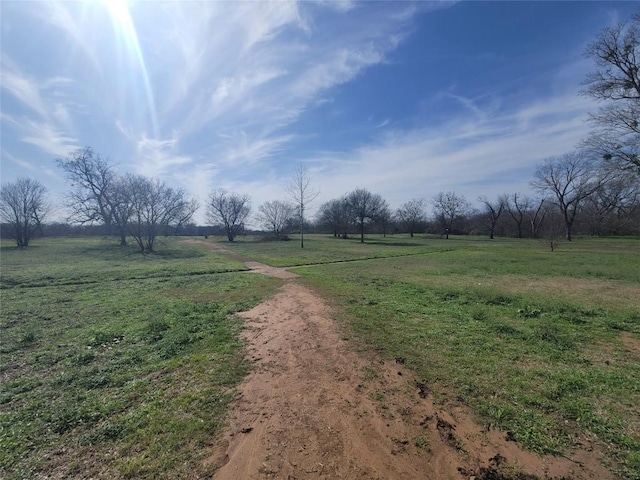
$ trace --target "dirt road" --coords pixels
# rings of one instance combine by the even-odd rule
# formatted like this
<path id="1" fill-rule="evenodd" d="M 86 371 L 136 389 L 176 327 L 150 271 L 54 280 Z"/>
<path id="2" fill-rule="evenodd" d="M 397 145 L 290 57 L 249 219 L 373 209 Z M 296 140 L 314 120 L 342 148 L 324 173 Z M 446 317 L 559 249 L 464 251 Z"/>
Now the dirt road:
<path id="1" fill-rule="evenodd" d="M 610 479 L 617 478 L 603 467 L 596 451 L 588 449 L 572 452 L 565 457 L 543 457 L 521 450 L 506 432 L 489 430 L 477 424 L 463 408 L 450 402 L 436 403 L 425 385 L 403 366 L 403 359 L 383 363 L 374 353 L 354 352 L 353 346 L 341 338 L 333 311 L 292 273 L 285 270 L 249 262 L 247 266 L 255 271 L 285 279 L 275 296 L 242 315 L 246 322 L 247 353 L 254 367 L 239 389 L 237 404 L 231 415 L 228 429 L 208 460 L 216 469 L 215 480 L 281 479 L 285 480 L 316 479 L 514 479 L 535 478 L 516 475 L 527 473 L 541 478 Z"/>

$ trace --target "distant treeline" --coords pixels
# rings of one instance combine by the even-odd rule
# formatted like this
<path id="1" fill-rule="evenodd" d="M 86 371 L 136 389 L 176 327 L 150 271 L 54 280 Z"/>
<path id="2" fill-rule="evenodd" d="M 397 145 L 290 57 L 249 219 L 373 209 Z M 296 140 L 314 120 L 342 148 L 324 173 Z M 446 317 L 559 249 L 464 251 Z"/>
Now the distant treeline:
<path id="1" fill-rule="evenodd" d="M 622 217 L 612 217 L 604 221 L 596 216 L 584 215 L 578 219 L 574 227 L 574 235 L 583 236 L 640 236 L 640 207 Z M 500 216 L 495 226 L 494 235 L 500 237 L 521 237 L 525 238 L 544 237 L 552 234 L 551 230 L 562 222 L 554 211 L 549 210 L 536 233 L 530 227 L 534 212 L 525 212 L 524 219 L 520 234 L 516 221 L 509 215 Z M 105 225 L 77 225 L 60 222 L 41 224 L 34 234 L 34 238 L 41 237 L 53 237 L 114 236 Z M 456 218 L 449 233 L 453 235 L 489 235 L 489 227 L 485 212 L 476 211 Z M 209 226 L 192 224 L 182 225 L 179 229 L 169 228 L 162 232 L 160 236 L 225 236 L 226 232 L 223 226 Z M 388 222 L 372 222 L 365 224 L 365 233 L 390 235 L 410 233 L 410 227 L 400 220 L 392 220 Z M 435 218 L 419 222 L 414 227 L 414 234 L 444 235 L 442 221 Z M 318 218 L 306 225 L 307 232 L 334 235 L 333 227 Z M 357 237 L 360 233 L 359 226 L 353 223 L 346 226 L 345 230 L 337 236 Z M 0 234 L 3 239 L 13 239 L 10 224 L 0 224 Z M 283 230 L 283 235 L 298 233 L 296 222 L 290 221 Z M 272 232 L 246 229 L 242 235 L 258 235 L 267 238 Z"/>

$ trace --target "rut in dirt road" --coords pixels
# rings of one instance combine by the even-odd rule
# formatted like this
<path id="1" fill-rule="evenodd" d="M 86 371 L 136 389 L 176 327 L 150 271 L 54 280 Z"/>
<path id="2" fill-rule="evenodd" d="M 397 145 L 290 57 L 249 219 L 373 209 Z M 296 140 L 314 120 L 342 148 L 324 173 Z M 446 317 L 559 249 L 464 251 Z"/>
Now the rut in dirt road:
<path id="1" fill-rule="evenodd" d="M 474 423 L 469 415 L 460 408 L 435 406 L 426 384 L 419 382 L 401 365 L 402 361 L 383 363 L 371 356 L 356 354 L 340 337 L 329 308 L 310 290 L 294 280 L 287 280 L 275 296 L 244 314 L 249 357 L 254 363 L 253 370 L 241 385 L 236 407 L 231 415 L 230 426 L 208 460 L 217 470 L 214 478 L 218 480 L 285 479 L 329 478 L 374 479 L 519 478 L 523 477 L 498 476 L 498 470 L 525 471 L 543 478 L 615 478 L 594 459 L 595 455 L 585 452 L 580 461 L 554 457 L 541 457 L 521 450 L 515 442 L 506 441 L 504 432 L 487 431 Z M 262 273 L 281 275 L 265 268 Z"/>

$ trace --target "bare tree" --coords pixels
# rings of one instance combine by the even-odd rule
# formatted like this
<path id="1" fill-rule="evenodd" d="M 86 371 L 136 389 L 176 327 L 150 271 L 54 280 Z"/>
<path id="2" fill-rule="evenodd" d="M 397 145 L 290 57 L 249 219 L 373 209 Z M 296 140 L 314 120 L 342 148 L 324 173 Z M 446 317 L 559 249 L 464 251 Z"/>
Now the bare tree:
<path id="1" fill-rule="evenodd" d="M 349 223 L 349 219 L 348 206 L 344 197 L 340 199 L 333 199 L 321 205 L 318 212 L 318 221 L 330 228 L 334 236 L 335 237 L 342 236 L 343 238 L 347 238 L 347 230 Z"/>
<path id="2" fill-rule="evenodd" d="M 380 195 L 372 193 L 366 189 L 358 188 L 346 196 L 346 201 L 351 215 L 356 221 L 359 227 L 361 243 L 364 243 L 364 234 L 365 224 L 375 219 L 386 203 Z"/>
<path id="3" fill-rule="evenodd" d="M 18 247 L 27 247 L 35 231 L 40 227 L 50 208 L 46 198 L 46 189 L 38 180 L 22 177 L 15 181 L 3 184 L 0 193 L 0 218 L 9 230 L 10 236 L 15 240 Z"/>
<path id="4" fill-rule="evenodd" d="M 577 152 L 572 152 L 559 157 L 549 157 L 541 164 L 537 168 L 532 186 L 542 194 L 552 194 L 553 202 L 559 209 L 563 217 L 566 230 L 566 241 L 572 241 L 572 228 L 576 218 L 585 200 L 600 188 L 606 178 L 601 176 L 594 162 L 588 157 Z"/>
<path id="5" fill-rule="evenodd" d="M 71 211 L 69 221 L 82 224 L 88 224 L 103 223 L 109 233 L 114 226 L 120 238 L 120 242 L 122 246 L 126 245 L 126 235 L 128 223 L 128 219 L 125 213 L 129 211 L 128 200 L 123 190 L 124 185 L 119 177 L 114 171 L 112 165 L 89 147 L 84 147 L 73 152 L 65 159 L 56 159 L 57 164 L 64 172 L 73 189 L 67 197 L 67 205 Z"/>
<path id="6" fill-rule="evenodd" d="M 296 210 L 295 206 L 287 202 L 279 200 L 265 202 L 265 203 L 259 207 L 259 212 L 257 215 L 257 219 L 264 227 L 272 232 L 276 239 L 280 239 L 284 229 L 294 215 Z"/>
<path id="7" fill-rule="evenodd" d="M 375 218 L 376 223 L 381 227 L 383 233 L 383 237 L 386 237 L 388 231 L 393 221 L 393 216 L 386 200 L 382 200 L 382 204 L 381 205 L 378 213 Z"/>
<path id="8" fill-rule="evenodd" d="M 212 225 L 221 224 L 224 228 L 229 242 L 233 242 L 236 236 L 244 230 L 245 222 L 249 216 L 251 210 L 250 203 L 250 196 L 233 193 L 229 193 L 223 190 L 219 190 L 210 194 L 207 212 L 207 217 Z"/>
<path id="9" fill-rule="evenodd" d="M 470 208 L 469 202 L 462 196 L 455 194 L 455 192 L 439 192 L 433 199 L 434 214 L 443 227 L 447 238 L 448 239 L 456 221 L 468 213 Z"/>
<path id="10" fill-rule="evenodd" d="M 150 253 L 154 251 L 154 247 L 157 236 L 163 233 L 167 233 L 169 228 L 178 229 L 183 225 L 190 221 L 198 207 L 197 201 L 189 198 L 184 190 L 171 188 L 158 179 L 152 179 L 138 175 L 129 175 L 123 181 L 130 200 L 131 210 L 128 224 L 130 233 L 134 238 L 142 253 Z"/>
<path id="11" fill-rule="evenodd" d="M 538 205 L 534 211 L 532 208 L 529 222 L 531 230 L 531 234 L 532 238 L 537 238 L 540 231 L 549 212 L 549 206 L 550 202 L 545 198 L 539 199 Z"/>
<path id="12" fill-rule="evenodd" d="M 604 231 L 616 232 L 634 222 L 633 213 L 640 205 L 640 186 L 627 172 L 613 171 L 608 181 L 603 183 L 586 201 L 585 212 L 594 234 L 600 234 Z"/>
<path id="13" fill-rule="evenodd" d="M 532 200 L 528 197 L 524 196 L 520 197 L 518 193 L 514 193 L 507 201 L 505 207 L 510 216 L 516 224 L 518 238 L 523 238 L 523 226 L 526 215 L 532 207 Z"/>
<path id="14" fill-rule="evenodd" d="M 598 69 L 588 75 L 586 80 L 587 88 L 581 93 L 606 103 L 597 113 L 592 113 L 590 120 L 597 127 L 582 145 L 619 168 L 633 171 L 640 175 L 640 15 L 635 15 L 630 23 L 624 22 L 605 28 L 587 48 L 584 54 L 594 60 Z"/>
<path id="15" fill-rule="evenodd" d="M 286 189 L 297 208 L 301 241 L 301 248 L 304 248 L 304 236 L 305 212 L 308 207 L 317 197 L 319 192 L 311 186 L 311 178 L 307 169 L 301 165 L 299 165 L 292 176 L 289 184 Z"/>
<path id="16" fill-rule="evenodd" d="M 408 230 L 412 238 L 420 226 L 420 225 L 426 221 L 426 201 L 423 199 L 413 199 L 401 205 L 396 212 L 396 216 L 400 222 L 402 222 Z"/>
<path id="17" fill-rule="evenodd" d="M 499 219 L 505 208 L 508 202 L 508 197 L 505 195 L 499 195 L 495 201 L 489 200 L 486 196 L 482 196 L 478 199 L 485 207 L 485 211 L 488 222 L 489 231 L 490 235 L 490 239 L 494 239 L 495 229 Z"/>

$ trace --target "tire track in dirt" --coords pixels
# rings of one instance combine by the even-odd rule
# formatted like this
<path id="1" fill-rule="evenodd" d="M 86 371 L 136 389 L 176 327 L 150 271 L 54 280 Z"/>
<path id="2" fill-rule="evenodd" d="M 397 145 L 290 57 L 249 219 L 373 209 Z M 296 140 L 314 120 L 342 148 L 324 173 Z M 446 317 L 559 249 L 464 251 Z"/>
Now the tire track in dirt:
<path id="1" fill-rule="evenodd" d="M 333 311 L 311 290 L 295 280 L 296 275 L 283 269 L 247 262 L 254 271 L 283 278 L 284 284 L 275 295 L 248 312 L 239 314 L 245 321 L 244 337 L 252 370 L 239 387 L 235 408 L 230 415 L 229 426 L 214 448 L 206 463 L 216 471 L 215 480 L 281 479 L 285 480 L 328 479 L 517 479 L 520 472 L 543 478 L 606 479 L 618 478 L 601 465 L 602 455 L 583 438 L 585 448 L 571 453 L 568 457 L 541 456 L 521 449 L 506 433 L 480 427 L 463 407 L 445 402 L 436 403 L 429 392 L 429 386 L 419 381 L 403 365 L 403 359 L 384 363 L 372 353 L 355 353 L 351 345 L 340 337 Z"/>

